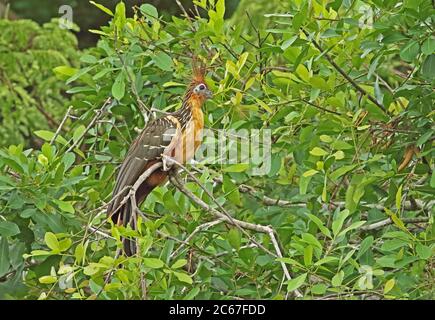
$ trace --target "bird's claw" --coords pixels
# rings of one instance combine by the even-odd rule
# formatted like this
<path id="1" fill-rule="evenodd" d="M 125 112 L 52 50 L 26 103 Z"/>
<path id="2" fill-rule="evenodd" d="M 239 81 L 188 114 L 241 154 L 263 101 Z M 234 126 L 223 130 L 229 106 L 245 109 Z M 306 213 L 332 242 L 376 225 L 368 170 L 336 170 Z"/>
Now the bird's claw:
<path id="1" fill-rule="evenodd" d="M 162 160 L 163 164 L 163 171 L 168 171 L 173 167 L 176 162 L 174 158 L 164 155 L 163 156 Z"/>

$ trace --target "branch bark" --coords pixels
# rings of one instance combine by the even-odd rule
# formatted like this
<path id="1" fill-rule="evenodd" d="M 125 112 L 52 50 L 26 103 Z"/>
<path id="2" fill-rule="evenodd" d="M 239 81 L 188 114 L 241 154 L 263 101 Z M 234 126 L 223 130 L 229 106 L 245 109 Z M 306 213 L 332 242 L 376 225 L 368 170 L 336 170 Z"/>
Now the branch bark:
<path id="1" fill-rule="evenodd" d="M 98 110 L 97 109 L 96 114 L 84 131 L 79 137 L 73 144 L 73 145 L 69 147 L 66 153 L 70 152 L 75 149 L 74 148 L 78 146 L 78 145 L 91 128 L 93 128 L 95 124 L 104 112 L 106 108 L 112 101 L 113 100 L 109 97 L 104 103 L 102 107 Z"/>
<path id="2" fill-rule="evenodd" d="M 391 219 L 392 218 L 388 218 L 386 219 L 369 225 L 363 226 L 359 229 L 365 231 L 375 230 L 390 225 L 394 223 Z M 418 218 L 407 218 L 401 219 L 404 223 L 411 224 L 420 223 L 424 223 L 429 221 L 429 217 L 420 217 Z"/>
<path id="3" fill-rule="evenodd" d="M 376 100 L 376 98 L 371 95 L 365 90 L 348 75 L 332 58 L 328 53 L 324 51 L 320 44 L 313 38 L 311 37 L 307 31 L 302 28 L 301 29 L 302 31 L 313 45 L 321 52 L 325 58 L 343 77 L 358 91 L 363 95 L 367 96 L 367 98 L 386 114 L 388 114 L 388 112 L 384 106 Z"/>
<path id="4" fill-rule="evenodd" d="M 247 222 L 232 218 L 228 213 L 223 213 L 210 206 L 191 192 L 191 191 L 185 188 L 183 184 L 179 179 L 177 174 L 175 170 L 173 170 L 170 175 L 170 180 L 172 184 L 190 199 L 204 210 L 211 213 L 216 217 L 221 220 L 225 222 L 240 228 L 254 231 L 267 234 L 271 239 L 272 244 L 276 252 L 276 255 L 265 248 L 256 241 L 251 238 L 251 241 L 264 250 L 275 257 L 282 258 L 282 254 L 273 228 L 269 226 L 260 225 Z M 282 262 L 280 262 L 284 273 L 287 280 L 291 280 L 291 277 L 286 265 Z M 302 293 L 296 289 L 291 293 L 296 297 L 303 297 Z"/>
<path id="5" fill-rule="evenodd" d="M 60 133 L 66 121 L 67 120 L 72 109 L 72 106 L 70 106 L 67 110 L 64 117 L 58 127 L 56 131 L 54 136 L 53 137 L 50 142 L 50 145 L 52 145 Z"/>

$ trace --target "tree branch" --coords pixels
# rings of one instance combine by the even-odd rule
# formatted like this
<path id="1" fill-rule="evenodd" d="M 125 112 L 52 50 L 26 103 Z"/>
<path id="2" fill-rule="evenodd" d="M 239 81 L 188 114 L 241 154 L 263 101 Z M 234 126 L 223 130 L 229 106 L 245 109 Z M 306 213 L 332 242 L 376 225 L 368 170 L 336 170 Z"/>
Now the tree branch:
<path id="1" fill-rule="evenodd" d="M 211 213 L 219 219 L 237 227 L 242 229 L 242 231 L 246 234 L 245 229 L 251 230 L 269 235 L 270 238 L 276 252 L 276 254 L 271 252 L 248 235 L 253 243 L 275 257 L 281 258 L 282 254 L 273 229 L 272 227 L 247 222 L 232 218 L 227 212 L 223 213 L 208 205 L 189 190 L 184 187 L 183 183 L 181 183 L 175 170 L 172 170 L 170 176 L 170 180 L 173 185 L 204 210 Z M 281 262 L 281 266 L 288 281 L 292 279 L 286 265 Z M 295 297 L 303 297 L 299 290 L 294 290 L 293 293 Z M 197 181 L 200 186 L 208 193 L 208 190 Z M 178 163 L 184 170 L 186 168 Z M 214 199 L 212 195 L 209 194 L 210 198 Z"/>
<path id="2" fill-rule="evenodd" d="M 359 230 L 366 231 L 375 230 L 390 225 L 394 223 L 391 219 L 392 218 L 388 218 L 386 219 L 369 225 L 363 226 Z M 421 217 L 417 218 L 406 218 L 400 219 L 405 223 L 411 224 L 429 222 L 429 217 Z"/>
<path id="3" fill-rule="evenodd" d="M 223 222 L 223 220 L 219 218 L 219 219 L 209 222 L 202 224 L 195 228 L 195 229 L 181 244 L 170 256 L 171 259 L 177 255 L 189 242 L 196 234 L 204 230 L 206 230 L 210 228 Z"/>
<path id="4" fill-rule="evenodd" d="M 68 118 L 71 111 L 73 107 L 71 105 L 67 110 L 64 117 L 58 127 L 56 131 L 54 136 L 53 137 L 50 142 L 50 145 L 52 145 L 60 133 L 60 130 L 61 132 L 63 126 Z"/>
<path id="5" fill-rule="evenodd" d="M 96 111 L 96 115 L 94 117 L 83 132 L 73 144 L 71 147 L 70 146 L 66 152 L 66 153 L 70 152 L 76 148 L 83 138 L 95 124 L 104 112 L 106 108 L 112 101 L 111 97 L 107 98 L 103 105 L 100 109 Z"/>
<path id="6" fill-rule="evenodd" d="M 339 66 L 337 64 L 326 51 L 324 51 L 320 44 L 313 38 L 311 37 L 307 31 L 302 28 L 301 29 L 302 31 L 311 42 L 321 53 L 325 58 L 343 77 L 358 91 L 363 95 L 367 96 L 367 98 L 386 114 L 388 114 L 388 112 L 384 106 L 376 100 L 376 98 L 371 95 L 365 90 L 357 83 Z"/>

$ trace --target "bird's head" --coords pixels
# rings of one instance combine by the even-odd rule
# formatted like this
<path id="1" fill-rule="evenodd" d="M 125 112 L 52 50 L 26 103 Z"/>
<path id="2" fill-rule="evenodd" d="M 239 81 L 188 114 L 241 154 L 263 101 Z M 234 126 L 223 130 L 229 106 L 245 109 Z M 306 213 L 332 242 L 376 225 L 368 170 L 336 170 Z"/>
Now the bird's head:
<path id="1" fill-rule="evenodd" d="M 196 57 L 193 60 L 193 77 L 189 87 L 190 94 L 192 98 L 201 102 L 205 102 L 205 101 L 213 96 L 212 91 L 208 87 L 205 81 L 206 68 L 204 64 L 198 61 Z"/>

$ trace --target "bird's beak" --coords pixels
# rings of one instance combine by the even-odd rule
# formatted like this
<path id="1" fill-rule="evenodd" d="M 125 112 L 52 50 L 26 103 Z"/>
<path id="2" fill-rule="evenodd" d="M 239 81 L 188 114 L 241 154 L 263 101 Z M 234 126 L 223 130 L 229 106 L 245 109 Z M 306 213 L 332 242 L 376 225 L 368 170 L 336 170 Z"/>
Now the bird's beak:
<path id="1" fill-rule="evenodd" d="M 205 92 L 205 97 L 208 99 L 212 98 L 213 96 L 212 90 L 211 92 L 208 88 Z"/>

